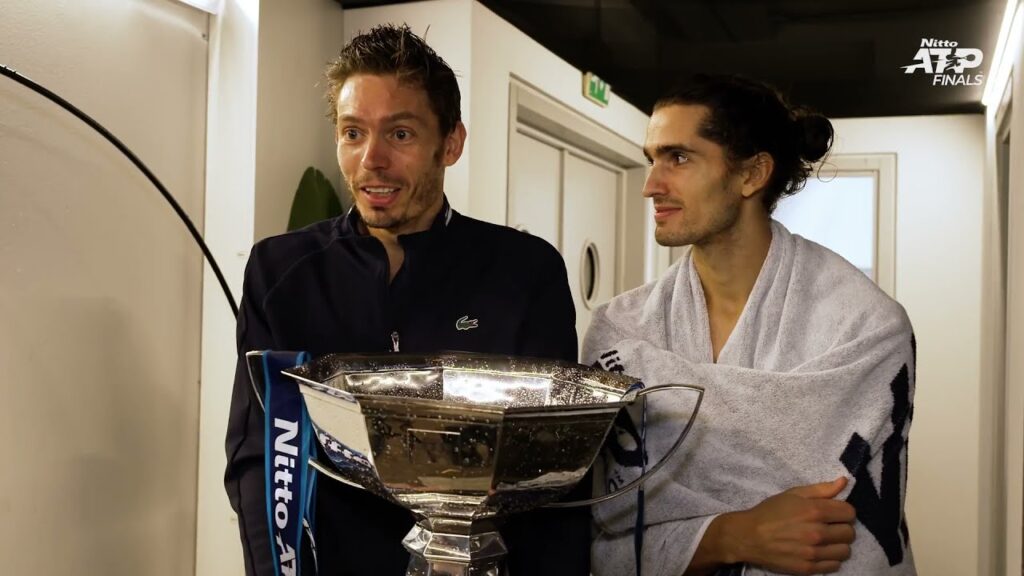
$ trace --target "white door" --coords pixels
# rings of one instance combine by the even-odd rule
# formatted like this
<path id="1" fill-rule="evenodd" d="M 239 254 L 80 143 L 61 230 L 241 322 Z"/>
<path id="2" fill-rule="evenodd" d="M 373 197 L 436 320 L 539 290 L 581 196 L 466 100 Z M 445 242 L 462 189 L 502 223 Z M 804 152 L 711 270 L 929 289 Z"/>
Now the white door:
<path id="1" fill-rule="evenodd" d="M 890 154 L 874 155 L 838 155 L 830 157 L 826 167 L 812 173 L 803 190 L 780 201 L 772 216 L 794 233 L 814 241 L 834 251 L 859 268 L 891 296 L 895 296 L 895 157 Z"/>
<path id="2" fill-rule="evenodd" d="M 619 197 L 621 174 L 602 166 L 566 153 L 563 189 L 562 248 L 576 311 L 577 332 L 581 341 L 590 323 L 593 308 L 615 296 L 615 273 L 617 268 L 616 213 Z"/>
<path id="3" fill-rule="evenodd" d="M 877 182 L 873 174 L 853 175 L 839 175 L 827 182 L 814 179 L 809 179 L 804 189 L 796 195 L 782 199 L 772 216 L 787 227 L 791 232 L 812 240 L 830 249 L 846 259 L 871 278 L 875 280 L 876 257 L 875 229 L 876 225 L 875 211 Z"/>
<path id="4" fill-rule="evenodd" d="M 561 187 L 561 173 L 562 151 L 554 146 L 531 137 L 517 130 L 511 134 L 509 153 L 509 188 L 507 221 L 510 226 L 543 238 L 555 247 L 560 249 Z"/>
<path id="5" fill-rule="evenodd" d="M 510 138 L 509 167 L 508 225 L 543 238 L 559 250 L 565 260 L 569 283 L 575 306 L 577 335 L 581 343 L 589 325 L 593 308 L 607 301 L 617 293 L 616 281 L 618 266 L 618 208 L 620 204 L 624 175 L 622 170 L 572 146 L 565 142 L 525 126 L 515 128 Z"/>

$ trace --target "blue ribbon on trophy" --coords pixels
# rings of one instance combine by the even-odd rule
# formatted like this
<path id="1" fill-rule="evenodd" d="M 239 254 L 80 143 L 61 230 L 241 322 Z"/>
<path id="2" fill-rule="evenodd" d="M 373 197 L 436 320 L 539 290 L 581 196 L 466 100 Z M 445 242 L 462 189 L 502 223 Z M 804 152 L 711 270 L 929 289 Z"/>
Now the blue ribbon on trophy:
<path id="1" fill-rule="evenodd" d="M 644 520 L 645 504 L 645 492 L 644 487 L 641 483 L 637 491 L 637 512 L 634 529 L 634 551 L 636 571 L 636 576 L 642 576 L 642 555 L 645 524 Z M 646 475 L 647 469 L 646 430 L 647 417 L 646 400 L 645 399 L 641 407 L 641 420 L 638 428 L 640 456 L 641 475 Z M 645 385 L 642 381 L 638 381 L 627 389 L 627 393 L 645 389 Z"/>
<path id="2" fill-rule="evenodd" d="M 268 523 L 276 576 L 298 576 L 302 573 L 300 566 L 303 532 L 308 530 L 314 563 L 316 558 L 312 537 L 314 522 L 312 502 L 315 494 L 316 478 L 315 471 L 308 464 L 309 455 L 316 452 L 316 437 L 297 383 L 281 374 L 281 370 L 302 364 L 310 358 L 306 352 L 264 351 L 262 355 L 265 388 L 263 398 L 265 409 L 265 476 Z"/>

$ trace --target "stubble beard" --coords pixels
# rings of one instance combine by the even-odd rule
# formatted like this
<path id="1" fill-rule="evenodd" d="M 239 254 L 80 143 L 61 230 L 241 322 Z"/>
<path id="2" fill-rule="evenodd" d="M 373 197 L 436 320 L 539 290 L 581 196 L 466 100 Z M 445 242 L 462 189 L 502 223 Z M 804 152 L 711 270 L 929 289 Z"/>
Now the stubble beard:
<path id="1" fill-rule="evenodd" d="M 741 202 L 739 198 L 729 191 L 724 181 L 719 193 L 727 196 L 730 200 L 717 207 L 706 223 L 696 229 L 692 223 L 685 223 L 674 230 L 662 225 L 655 228 L 655 240 L 660 246 L 671 247 L 694 245 L 700 246 L 711 243 L 733 229 L 739 219 Z M 685 218 L 686 209 L 684 205 L 681 209 Z"/>
<path id="2" fill-rule="evenodd" d="M 403 231 L 433 205 L 443 193 L 443 171 L 438 162 L 416 181 L 407 186 L 401 185 L 404 189 L 401 193 L 409 195 L 404 205 L 394 206 L 392 210 L 380 211 L 368 208 L 365 212 L 355 200 L 355 195 L 360 194 L 358 186 L 352 179 L 347 179 L 349 187 L 353 195 L 354 204 L 364 225 L 368 228 L 388 230 L 397 234 Z M 397 182 L 384 181 L 389 184 L 400 184 Z"/>

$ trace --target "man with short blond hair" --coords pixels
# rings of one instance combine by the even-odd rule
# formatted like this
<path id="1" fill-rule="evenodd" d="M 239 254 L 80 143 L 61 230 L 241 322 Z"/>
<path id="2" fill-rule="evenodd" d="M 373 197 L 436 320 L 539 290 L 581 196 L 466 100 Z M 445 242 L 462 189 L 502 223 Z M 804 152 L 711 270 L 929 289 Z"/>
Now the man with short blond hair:
<path id="1" fill-rule="evenodd" d="M 380 26 L 354 38 L 327 71 L 330 115 L 336 126 L 337 158 L 355 205 L 344 216 L 257 243 L 250 256 L 238 324 L 238 363 L 227 440 L 228 465 L 225 482 L 232 505 L 238 513 L 247 575 L 274 575 L 266 513 L 262 408 L 249 382 L 243 356 L 248 350 L 305 350 L 315 354 L 339 352 L 429 352 L 456 350 L 576 360 L 575 314 L 563 261 L 555 249 L 540 238 L 463 216 L 450 207 L 443 192 L 444 172 L 460 158 L 467 133 L 460 119 L 460 93 L 453 70 L 407 27 Z M 303 569 L 315 565 L 323 575 L 394 576 L 405 574 L 409 556 L 400 542 L 415 522 L 410 512 L 361 490 L 323 478 L 315 504 L 316 563 L 303 562 Z M 521 514 L 500 528 L 509 548 L 509 569 L 516 574 L 585 575 L 589 573 L 590 520 L 588 510 L 545 511 Z"/>

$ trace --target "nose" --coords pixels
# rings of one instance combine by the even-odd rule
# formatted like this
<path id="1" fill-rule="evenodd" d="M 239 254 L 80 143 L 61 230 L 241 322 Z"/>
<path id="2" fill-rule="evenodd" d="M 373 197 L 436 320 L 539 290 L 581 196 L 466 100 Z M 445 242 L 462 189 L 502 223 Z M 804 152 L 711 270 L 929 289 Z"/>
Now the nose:
<path id="1" fill-rule="evenodd" d="M 655 198 L 653 197 L 664 195 L 666 191 L 659 168 L 655 164 L 648 173 L 642 192 L 642 196 L 645 198 Z"/>
<path id="2" fill-rule="evenodd" d="M 366 170 L 383 170 L 389 168 L 390 160 L 386 142 L 381 138 L 372 135 L 367 138 L 360 163 L 362 168 Z"/>

